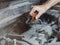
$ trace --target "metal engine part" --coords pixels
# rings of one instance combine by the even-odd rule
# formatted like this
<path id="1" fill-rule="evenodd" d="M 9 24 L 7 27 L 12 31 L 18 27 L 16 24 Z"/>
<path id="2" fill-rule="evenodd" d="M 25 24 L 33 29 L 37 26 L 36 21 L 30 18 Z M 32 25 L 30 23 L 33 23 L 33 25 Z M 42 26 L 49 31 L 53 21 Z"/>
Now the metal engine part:
<path id="1" fill-rule="evenodd" d="M 8 45 L 20 45 L 21 44 L 21 45 L 50 45 L 50 44 L 53 44 L 53 41 L 54 43 L 57 41 L 57 37 L 56 36 L 57 34 L 55 35 L 55 33 L 54 32 L 59 32 L 59 31 L 57 31 L 58 27 L 57 26 L 58 24 L 57 24 L 57 17 L 51 15 L 49 15 L 49 13 L 46 13 L 41 16 L 41 18 L 40 17 L 36 25 L 36 29 L 34 24 L 34 21 L 33 21 L 30 19 L 30 16 L 28 16 L 29 13 L 27 13 L 27 15 L 28 17 L 27 17 L 27 20 L 26 21 L 23 21 L 23 23 L 29 24 L 30 25 L 30 29 L 27 31 L 19 35 L 18 33 L 16 36 L 15 34 L 12 34 L 10 32 L 8 33 L 7 36 L 5 35 L 5 36 L 3 36 L 1 39 L 3 43 L 4 42 L 4 44 L 3 45 L 5 45 L 5 43 Z M 52 20 L 52 18 L 55 18 Z M 1 43 L 1 45 L 3 44 Z M 22 35 L 22 36 L 19 36 Z M 8 36 L 8 35 L 10 35 Z M 22 36 L 24 36 L 22 37 Z M 13 37 L 11 38 L 11 37 Z M 10 39 L 8 40 L 8 39 Z M 10 34 L 9 33 L 10 33 Z M 7 44 L 8 43 L 8 44 Z"/>
<path id="2" fill-rule="evenodd" d="M 56 36 L 54 32 L 57 32 L 57 31 L 59 32 L 57 29 L 58 29 L 57 19 L 58 19 L 58 17 L 54 15 L 56 13 L 56 9 L 55 12 L 54 11 L 50 11 L 50 13 L 47 12 L 47 14 L 43 14 L 43 16 L 41 16 L 41 18 L 38 21 L 35 28 L 34 22 L 32 20 L 30 22 L 29 21 L 27 23 L 30 24 L 31 28 L 29 29 L 29 31 L 25 32 L 22 35 L 26 38 L 23 38 L 25 40 L 31 43 L 32 45 L 49 45 L 51 43 L 53 44 L 52 42 L 56 42 L 57 40 Z M 58 15 L 60 14 L 57 12 Z M 54 13 L 51 13 L 51 12 L 54 12 Z M 52 20 L 52 19 L 54 19 Z M 46 18 L 47 18 L 47 19 Z M 28 19 L 29 20 L 29 19 Z M 29 23 L 28 23 L 29 22 Z"/>
<path id="3" fill-rule="evenodd" d="M 46 13 L 41 16 L 41 18 L 39 18 L 37 23 L 35 28 L 34 22 L 31 20 L 31 19 L 29 15 L 30 7 L 32 4 L 35 4 L 39 2 L 40 1 L 35 0 L 31 0 L 25 1 L 27 0 L 21 0 L 23 1 L 18 1 L 13 3 L 12 1 L 10 5 L 10 6 L 6 8 L 1 10 L 0 13 L 1 11 L 0 16 L 0 21 L 1 19 L 0 24 L 0 28 L 3 28 L 3 29 L 0 30 L 0 35 L 3 35 L 1 36 L 0 37 L 0 45 L 52 45 L 56 44 L 60 45 L 60 40 L 58 43 L 57 40 L 59 40 L 59 37 L 57 37 L 58 33 L 60 37 L 59 29 L 60 25 L 59 26 L 60 19 L 59 15 L 60 15 L 60 13 L 59 13 L 60 9 L 58 12 L 58 10 L 52 9 L 48 10 Z M 10 23 L 14 24 L 9 27 L 10 26 L 6 26 L 10 28 L 5 29 L 5 28 L 2 27 L 4 27 L 9 24 L 10 24 Z M 16 25 L 20 28 L 16 30 L 22 30 L 17 32 L 19 32 L 19 33 L 15 33 L 18 31 L 15 31 L 16 29 Z M 25 29 L 28 28 L 27 31 L 23 30 L 26 32 L 24 32 L 20 34 L 20 33 L 24 28 Z M 19 18 L 19 20 L 17 19 L 19 21 L 14 20 L 17 18 Z M 24 16 L 21 14 L 25 13 Z M 58 20 L 58 16 L 59 17 L 59 21 L 56 20 Z M 11 23 L 13 22 L 16 21 L 14 22 L 16 23 Z M 13 21 L 11 22 L 9 21 Z M 17 23 L 18 21 L 18 25 Z M 20 29 L 21 27 L 22 29 Z M 3 16 L 4 15 L 6 16 Z M 26 26 L 27 25 L 29 26 Z"/>

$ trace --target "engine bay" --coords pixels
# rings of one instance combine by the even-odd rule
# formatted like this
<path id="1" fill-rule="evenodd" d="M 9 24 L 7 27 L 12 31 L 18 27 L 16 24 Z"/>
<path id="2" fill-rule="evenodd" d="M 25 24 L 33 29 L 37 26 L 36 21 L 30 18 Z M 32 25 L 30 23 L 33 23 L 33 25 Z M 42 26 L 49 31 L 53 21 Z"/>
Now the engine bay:
<path id="1" fill-rule="evenodd" d="M 34 24 L 34 22 L 29 14 L 30 10 L 30 6 L 35 3 L 37 3 L 40 2 L 38 1 L 36 2 L 37 1 L 35 0 L 35 2 L 33 0 L 33 2 L 31 1 L 33 3 L 31 3 L 27 1 L 23 0 L 23 1 L 18 2 L 20 1 L 15 2 L 11 2 L 11 5 L 10 3 L 9 7 L 6 8 L 1 10 L 0 16 L 1 14 L 0 21 L 1 19 L 0 26 L 1 24 L 0 29 L 0 45 L 60 45 L 60 10 L 57 8 L 53 8 L 53 7 L 50 9 L 45 13 L 38 19 L 36 24 Z"/>
<path id="2" fill-rule="evenodd" d="M 35 25 L 33 20 L 30 20 L 29 19 L 27 20 L 29 23 L 31 27 L 28 31 L 24 32 L 22 35 L 24 36 L 25 38 L 22 39 L 27 41 L 27 42 L 31 43 L 32 45 L 48 45 L 50 43 L 54 42 L 54 40 L 57 41 L 57 38 L 56 36 L 58 31 L 59 32 L 57 29 L 59 28 L 57 27 L 58 26 L 57 18 L 55 16 L 48 14 L 47 13 L 42 15 L 41 18 L 38 19 L 37 21 L 37 24 Z M 51 13 L 52 14 L 52 13 Z M 28 20 L 29 20 L 29 21 Z M 30 22 L 29 21 L 30 21 Z M 27 22 L 26 23 L 27 23 Z M 56 32 L 57 31 L 57 32 Z"/>

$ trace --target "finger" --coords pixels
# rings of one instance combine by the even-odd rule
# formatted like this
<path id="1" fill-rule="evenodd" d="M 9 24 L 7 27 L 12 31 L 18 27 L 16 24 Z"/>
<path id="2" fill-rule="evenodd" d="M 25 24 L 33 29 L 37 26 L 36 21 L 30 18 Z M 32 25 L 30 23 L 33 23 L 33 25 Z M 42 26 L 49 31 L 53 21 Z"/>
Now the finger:
<path id="1" fill-rule="evenodd" d="M 32 9 L 30 13 L 31 16 L 33 13 L 34 13 L 36 9 Z"/>
<path id="2" fill-rule="evenodd" d="M 41 18 L 39 17 L 43 14 L 39 13 L 36 17 L 36 19 Z"/>

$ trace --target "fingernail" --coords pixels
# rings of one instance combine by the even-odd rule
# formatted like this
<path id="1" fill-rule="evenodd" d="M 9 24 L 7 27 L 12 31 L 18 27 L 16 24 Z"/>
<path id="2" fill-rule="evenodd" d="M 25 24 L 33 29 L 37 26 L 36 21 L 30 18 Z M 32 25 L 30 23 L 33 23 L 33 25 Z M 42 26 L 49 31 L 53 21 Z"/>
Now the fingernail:
<path id="1" fill-rule="evenodd" d="M 37 16 L 36 19 L 38 19 Z"/>

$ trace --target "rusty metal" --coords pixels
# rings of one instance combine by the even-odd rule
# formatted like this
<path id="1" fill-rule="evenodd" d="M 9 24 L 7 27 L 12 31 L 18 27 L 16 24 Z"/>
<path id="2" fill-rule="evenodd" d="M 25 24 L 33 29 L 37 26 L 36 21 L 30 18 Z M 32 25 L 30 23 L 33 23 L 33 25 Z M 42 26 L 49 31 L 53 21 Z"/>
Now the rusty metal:
<path id="1" fill-rule="evenodd" d="M 38 15 L 38 11 L 36 11 L 33 13 L 32 13 L 31 17 L 32 15 L 32 19 L 36 25 L 36 22 L 37 24 L 36 17 L 37 13 Z"/>

